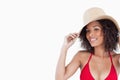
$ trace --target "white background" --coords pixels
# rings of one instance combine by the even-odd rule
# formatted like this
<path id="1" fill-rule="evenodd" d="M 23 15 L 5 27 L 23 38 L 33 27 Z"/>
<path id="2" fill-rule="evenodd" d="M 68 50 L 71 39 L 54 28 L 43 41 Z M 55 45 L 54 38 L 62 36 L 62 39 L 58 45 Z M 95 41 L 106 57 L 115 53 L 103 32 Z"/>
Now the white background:
<path id="1" fill-rule="evenodd" d="M 77 32 L 79 31 L 81 26 L 83 26 L 82 16 L 85 10 L 91 7 L 99 7 L 104 9 L 106 13 L 112 16 L 120 23 L 120 15 L 119 6 L 120 8 L 119 0 L 1 0 L 0 3 L 0 80 L 55 80 L 55 71 L 60 51 L 61 46 L 65 35 L 66 35 L 73 32 Z M 78 49 L 82 49 L 80 47 L 79 39 L 73 46 L 72 46 L 68 52 L 66 63 L 67 63 L 71 60 L 73 56 L 77 51 Z M 68 80 L 79 80 L 80 70 L 79 70 Z"/>

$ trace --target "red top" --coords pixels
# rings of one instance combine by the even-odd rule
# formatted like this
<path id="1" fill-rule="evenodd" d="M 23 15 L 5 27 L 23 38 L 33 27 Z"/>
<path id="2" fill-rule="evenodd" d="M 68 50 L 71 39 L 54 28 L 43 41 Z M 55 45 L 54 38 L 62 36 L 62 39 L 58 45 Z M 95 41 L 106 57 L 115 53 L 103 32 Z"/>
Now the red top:
<path id="1" fill-rule="evenodd" d="M 81 72 L 81 71 L 80 80 L 95 80 L 94 77 L 91 75 L 91 73 L 90 74 L 89 63 L 91 58 L 92 58 L 92 54 L 90 55 L 89 59 L 86 65 L 84 67 Z M 117 79 L 117 74 L 114 66 L 112 61 L 112 56 L 110 55 L 110 59 L 112 64 L 111 67 L 109 75 L 104 80 L 119 80 Z M 109 53 L 110 54 L 110 53 Z"/>

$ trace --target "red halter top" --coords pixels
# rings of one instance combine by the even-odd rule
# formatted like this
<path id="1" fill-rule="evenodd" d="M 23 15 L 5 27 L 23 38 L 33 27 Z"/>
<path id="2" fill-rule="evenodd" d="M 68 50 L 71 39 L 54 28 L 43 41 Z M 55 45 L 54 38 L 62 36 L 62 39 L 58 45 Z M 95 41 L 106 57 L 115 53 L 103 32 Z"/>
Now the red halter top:
<path id="1" fill-rule="evenodd" d="M 86 65 L 84 67 L 81 72 L 80 79 L 81 80 L 95 80 L 93 76 L 91 75 L 89 67 L 89 63 L 91 58 L 92 58 L 92 54 L 91 54 Z M 111 54 L 109 52 L 110 56 L 110 59 L 112 64 L 111 67 L 109 75 L 103 80 L 118 80 L 116 71 L 114 66 L 113 63 Z"/>

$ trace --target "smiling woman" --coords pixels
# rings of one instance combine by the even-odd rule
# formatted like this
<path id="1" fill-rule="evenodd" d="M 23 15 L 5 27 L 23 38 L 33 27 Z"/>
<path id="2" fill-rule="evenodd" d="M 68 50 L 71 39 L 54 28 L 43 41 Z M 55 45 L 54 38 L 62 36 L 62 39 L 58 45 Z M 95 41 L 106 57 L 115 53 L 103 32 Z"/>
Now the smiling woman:
<path id="1" fill-rule="evenodd" d="M 65 37 L 64 42 L 62 47 L 56 70 L 56 80 L 66 80 L 72 76 L 76 71 L 79 67 L 81 69 L 80 80 L 118 80 L 118 76 L 120 72 L 120 63 L 119 58 L 120 60 L 120 55 L 113 51 L 116 50 L 117 45 L 119 42 L 119 36 L 118 38 L 119 29 L 118 25 L 114 18 L 105 14 L 105 13 L 102 9 L 95 7 L 93 8 L 91 8 L 86 11 L 84 17 L 84 23 L 85 25 L 79 33 L 74 33 L 70 34 Z M 81 50 L 77 52 L 70 63 L 66 66 L 65 65 L 66 57 L 68 49 L 73 45 L 77 38 L 79 38 L 82 44 L 82 47 L 86 49 L 87 50 L 81 51 Z"/>
<path id="2" fill-rule="evenodd" d="M 99 63 L 102 65 L 100 65 L 93 61 L 93 63 L 96 63 L 91 66 L 96 67 L 96 68 L 92 70 L 94 71 L 96 69 L 96 71 L 99 70 L 101 71 L 98 71 L 102 73 L 103 72 L 105 77 L 103 78 L 101 78 L 101 80 L 105 79 L 106 80 L 113 79 L 111 80 L 116 80 L 117 78 L 117 74 L 115 68 L 113 64 L 111 53 L 113 52 L 115 55 L 115 53 L 112 51 L 117 49 L 116 48 L 118 42 L 118 38 L 117 36 L 118 30 L 116 26 L 111 20 L 106 19 L 102 19 L 100 20 L 94 21 L 85 26 L 85 27 L 82 31 L 80 35 L 81 41 L 82 39 L 82 45 L 89 51 L 87 52 L 93 53 L 93 55 L 100 57 L 102 56 L 103 57 L 109 53 L 110 58 L 112 66 L 111 64 L 111 67 L 108 66 L 110 66 L 108 60 L 106 60 L 104 59 L 102 62 L 103 63 Z M 86 67 L 89 67 L 89 65 L 88 65 L 91 58 L 91 55 L 87 64 L 82 71 L 81 75 L 81 79 L 86 80 L 86 77 L 84 75 L 88 74 L 89 75 L 93 73 L 87 73 L 91 70 L 88 69 L 88 71 Z M 97 51 L 102 50 L 106 52 L 107 53 L 101 54 L 97 53 L 99 52 Z M 106 68 L 110 70 L 107 71 L 107 73 L 104 73 L 105 70 L 106 72 Z M 94 59 L 98 61 L 102 59 Z M 92 80 L 94 80 L 94 79 L 91 75 Z M 84 35 L 86 35 L 85 39 L 84 37 L 83 39 Z M 104 60 L 107 62 L 104 63 Z M 96 52 L 95 54 L 95 50 L 97 50 Z M 96 66 L 96 64 L 98 65 L 100 66 Z M 87 77 L 90 78 L 90 77 L 91 76 Z M 113 44 L 110 43 L 115 43 Z M 109 76 L 108 74 L 109 72 Z M 86 32 L 83 32 L 84 31 Z M 100 48 L 102 49 L 99 49 Z M 106 64 L 108 65 L 105 65 Z M 112 76 L 114 77 L 111 77 Z"/>
<path id="3" fill-rule="evenodd" d="M 105 50 L 108 51 L 116 50 L 117 43 L 118 41 L 118 37 L 115 36 L 118 36 L 119 31 L 118 30 L 116 26 L 111 20 L 107 19 L 99 19 L 101 20 L 94 21 L 85 26 L 81 32 L 80 37 L 82 41 L 82 46 L 93 52 L 93 51 L 92 47 L 93 49 L 92 43 L 95 43 L 93 42 L 98 43 L 94 41 L 98 41 L 99 44 L 100 42 L 101 41 L 102 41 L 105 47 Z M 94 36 L 99 37 L 102 39 L 104 38 L 104 41 L 101 40 L 100 41 L 96 40 L 98 38 L 94 38 L 96 37 Z M 84 36 L 85 34 L 86 36 L 87 37 Z M 113 44 L 110 43 L 115 43 Z"/>

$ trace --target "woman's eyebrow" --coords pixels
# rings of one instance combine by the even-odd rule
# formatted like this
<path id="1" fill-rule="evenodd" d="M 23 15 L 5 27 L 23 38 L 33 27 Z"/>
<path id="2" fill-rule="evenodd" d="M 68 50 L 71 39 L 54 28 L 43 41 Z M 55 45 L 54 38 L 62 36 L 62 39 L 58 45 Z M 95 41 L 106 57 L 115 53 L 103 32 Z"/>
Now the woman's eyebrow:
<path id="1" fill-rule="evenodd" d="M 101 27 L 98 25 L 94 25 L 96 26 L 92 26 L 95 27 Z"/>
<path id="2" fill-rule="evenodd" d="M 101 26 L 100 25 L 96 25 L 92 27 L 97 27 L 101 28 Z"/>

